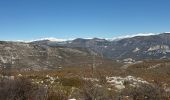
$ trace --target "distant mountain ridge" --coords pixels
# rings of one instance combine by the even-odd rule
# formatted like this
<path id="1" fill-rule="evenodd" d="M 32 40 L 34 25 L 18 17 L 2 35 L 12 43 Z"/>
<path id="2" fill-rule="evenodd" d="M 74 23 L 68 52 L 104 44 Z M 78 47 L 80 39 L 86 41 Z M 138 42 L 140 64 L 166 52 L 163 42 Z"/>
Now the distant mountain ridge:
<path id="1" fill-rule="evenodd" d="M 91 39 L 86 39 L 78 38 L 74 40 L 70 41 L 59 42 L 43 41 L 38 41 L 39 43 L 37 44 L 41 45 L 56 46 L 61 46 L 71 48 L 84 48 L 92 50 L 97 53 L 107 58 L 108 58 L 116 60 L 122 60 L 130 58 L 134 60 L 153 59 L 166 59 L 170 58 L 170 33 L 169 33 L 165 32 L 167 33 L 163 33 L 156 35 L 151 35 L 153 34 L 146 36 L 138 36 L 120 39 L 121 40 L 112 41 L 104 39 L 95 38 Z"/>
<path id="2" fill-rule="evenodd" d="M 46 39 L 46 41 L 38 41 L 42 43 L 40 44 L 37 42 L 33 43 L 13 42 L 0 41 L 0 69 L 4 69 L 2 68 L 9 69 L 13 68 L 24 71 L 33 70 L 40 71 L 38 70 L 58 69 L 64 67 L 87 67 L 91 68 L 93 64 L 93 55 L 95 55 L 95 60 L 96 66 L 100 67 L 103 66 L 114 66 L 113 62 L 114 63 L 117 63 L 109 59 L 105 59 L 101 57 L 95 53 L 88 50 L 84 48 L 71 48 L 59 46 L 49 46 Z"/>
<path id="3" fill-rule="evenodd" d="M 146 36 L 138 36 L 127 38 L 122 39 L 114 41 L 103 39 L 98 38 L 88 39 L 77 38 L 77 39 L 66 41 L 55 41 L 45 40 L 35 41 L 27 43 L 21 42 L 16 42 L 0 41 L 0 67 L 1 69 L 4 65 L 7 68 L 17 68 L 26 70 L 26 69 L 30 70 L 51 69 L 55 69 L 60 67 L 83 66 L 92 66 L 94 62 L 93 56 L 95 55 L 96 57 L 96 62 L 97 66 L 113 66 L 117 63 L 113 61 L 116 61 L 128 63 L 139 61 L 147 59 L 170 59 L 170 33 L 162 33 L 162 34 Z"/>

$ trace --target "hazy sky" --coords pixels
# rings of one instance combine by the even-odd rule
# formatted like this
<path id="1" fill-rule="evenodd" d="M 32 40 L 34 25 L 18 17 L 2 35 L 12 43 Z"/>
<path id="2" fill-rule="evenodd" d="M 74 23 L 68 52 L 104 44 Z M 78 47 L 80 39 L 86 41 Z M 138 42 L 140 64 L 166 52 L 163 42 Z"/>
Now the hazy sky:
<path id="1" fill-rule="evenodd" d="M 66 38 L 66 39 L 71 38 L 75 38 L 79 37 L 83 38 L 92 37 L 96 37 L 111 38 L 116 36 L 127 35 L 138 33 L 154 32 L 158 33 L 159 32 L 165 32 L 170 31 L 170 0 L 0 0 L 0 40 L 27 40 L 47 37 Z"/>

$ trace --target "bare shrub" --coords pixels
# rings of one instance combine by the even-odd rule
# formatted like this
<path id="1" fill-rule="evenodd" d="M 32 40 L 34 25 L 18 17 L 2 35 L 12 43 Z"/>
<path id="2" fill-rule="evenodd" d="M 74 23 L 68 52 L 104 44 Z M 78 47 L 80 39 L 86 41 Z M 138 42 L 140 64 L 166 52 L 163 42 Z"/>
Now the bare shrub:
<path id="1" fill-rule="evenodd" d="M 82 83 L 83 80 L 77 77 L 70 77 L 68 78 L 62 78 L 59 80 L 62 85 L 65 86 L 75 87 L 79 87 L 83 84 Z"/>
<path id="2" fill-rule="evenodd" d="M 59 90 L 49 90 L 47 99 L 45 100 L 68 100 L 68 96 L 66 92 L 62 90 L 58 89 Z"/>
<path id="3" fill-rule="evenodd" d="M 0 99 L 3 100 L 44 100 L 46 93 L 43 92 L 45 92 L 45 88 L 40 87 L 42 88 L 40 88 L 36 85 L 32 84 L 30 80 L 24 78 L 20 78 L 15 80 L 10 80 L 4 79 L 6 80 L 1 80 L 0 85 Z"/>
<path id="4" fill-rule="evenodd" d="M 112 98 L 111 91 L 110 91 L 105 87 L 100 86 L 96 85 L 96 83 L 90 81 L 86 81 L 85 80 L 84 85 L 81 90 L 80 93 L 81 97 L 82 95 L 83 100 L 114 100 Z"/>
<path id="5" fill-rule="evenodd" d="M 61 88 L 57 88 L 53 87 L 49 88 L 45 86 L 42 86 L 34 84 L 29 80 L 24 78 L 19 78 L 15 80 L 12 80 L 4 79 L 0 81 L 0 100 L 68 100 L 69 92 L 65 89 Z"/>
<path id="6" fill-rule="evenodd" d="M 99 82 L 101 85 L 105 85 L 107 83 L 106 74 L 105 75 L 104 71 L 98 71 L 97 70 L 96 75 L 99 80 Z"/>
<path id="7" fill-rule="evenodd" d="M 119 100 L 125 100 L 121 98 L 123 98 L 123 97 L 127 96 L 133 100 L 167 100 L 168 98 L 168 94 L 164 91 L 165 90 L 156 85 L 144 84 L 140 84 L 140 86 L 136 87 L 126 88 L 121 92 L 121 96 L 120 96 Z"/>

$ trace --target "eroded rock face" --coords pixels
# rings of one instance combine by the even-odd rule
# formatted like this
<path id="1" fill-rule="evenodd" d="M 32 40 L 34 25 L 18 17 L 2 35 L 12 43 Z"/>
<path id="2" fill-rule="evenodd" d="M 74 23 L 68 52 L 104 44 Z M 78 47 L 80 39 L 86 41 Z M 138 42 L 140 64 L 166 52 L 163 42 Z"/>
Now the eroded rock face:
<path id="1" fill-rule="evenodd" d="M 161 50 L 169 51 L 170 49 L 168 45 L 155 45 L 157 46 L 153 46 L 148 49 L 148 51 Z"/>

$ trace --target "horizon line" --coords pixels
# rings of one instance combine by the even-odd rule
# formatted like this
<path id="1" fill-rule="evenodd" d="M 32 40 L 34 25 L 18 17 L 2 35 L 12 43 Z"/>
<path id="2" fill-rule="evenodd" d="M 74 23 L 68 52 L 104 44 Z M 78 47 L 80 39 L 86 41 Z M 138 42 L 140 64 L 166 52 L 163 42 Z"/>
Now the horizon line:
<path id="1" fill-rule="evenodd" d="M 144 33 L 130 34 L 125 35 L 117 36 L 110 38 L 96 37 L 87 37 L 85 38 L 81 37 L 73 38 L 69 38 L 65 39 L 67 38 L 62 38 L 50 37 L 46 37 L 34 39 L 26 40 L 19 39 L 15 40 L 0 40 L 1 41 L 17 42 L 23 42 L 30 43 L 28 42 L 38 41 L 47 40 L 57 42 L 61 42 L 74 40 L 78 38 L 85 39 L 92 39 L 96 38 L 110 40 L 111 41 L 118 40 L 126 38 L 130 38 L 138 36 L 146 36 L 157 35 L 165 33 L 170 33 L 170 32 L 166 32 L 156 33 L 151 33 L 147 32 L 149 33 Z"/>

